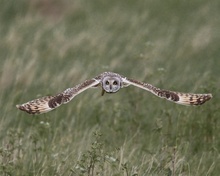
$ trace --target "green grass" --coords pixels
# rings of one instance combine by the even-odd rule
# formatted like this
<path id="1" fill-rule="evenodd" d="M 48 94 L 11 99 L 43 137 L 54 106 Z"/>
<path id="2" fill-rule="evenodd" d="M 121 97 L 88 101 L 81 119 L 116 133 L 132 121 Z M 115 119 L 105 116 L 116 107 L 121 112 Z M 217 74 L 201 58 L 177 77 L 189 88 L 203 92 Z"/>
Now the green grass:
<path id="1" fill-rule="evenodd" d="M 0 8 L 0 142 L 0 175 L 32 175 L 37 176 L 60 175 L 103 175 L 122 176 L 165 175 L 190 175 L 195 176 L 220 174 L 220 126 L 219 81 L 220 53 L 219 49 L 220 41 L 220 27 L 219 20 L 220 10 L 218 0 L 208 1 L 203 0 L 185 1 L 170 0 L 166 1 L 97 0 L 89 1 L 84 0 L 68 1 L 35 0 L 29 1 L 2 0 Z M 101 98 L 101 89 L 91 89 L 75 97 L 73 101 L 49 113 L 37 116 L 32 116 L 18 110 L 15 106 L 41 96 L 55 94 L 104 72 L 105 71 L 114 71 L 131 78 L 150 83 L 161 88 L 185 92 L 204 93 L 213 93 L 213 99 L 200 107 L 189 107 L 177 105 L 158 98 L 145 91 L 131 86 L 121 90 L 116 94 L 107 94 Z"/>

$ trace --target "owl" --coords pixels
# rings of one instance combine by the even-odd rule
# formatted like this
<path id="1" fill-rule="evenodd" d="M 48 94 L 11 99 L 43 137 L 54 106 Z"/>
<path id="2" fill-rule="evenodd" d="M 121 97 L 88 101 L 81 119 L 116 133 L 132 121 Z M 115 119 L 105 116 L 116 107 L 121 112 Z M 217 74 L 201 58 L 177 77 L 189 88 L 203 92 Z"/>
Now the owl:
<path id="1" fill-rule="evenodd" d="M 30 101 L 26 103 L 20 105 L 16 105 L 17 108 L 30 114 L 40 114 L 48 112 L 60 106 L 69 102 L 77 95 L 90 88 L 94 88 L 101 87 L 103 96 L 105 92 L 106 93 L 114 93 L 118 92 L 122 88 L 131 85 L 135 86 L 142 89 L 146 90 L 155 95 L 159 97 L 170 101 L 176 103 L 183 105 L 201 105 L 212 98 L 212 94 L 202 94 L 184 93 L 161 89 L 153 86 L 153 85 L 128 78 L 116 73 L 110 72 L 105 72 L 93 78 L 82 83 L 75 86 L 76 87 L 69 88 L 58 94 L 54 96 L 47 96 Z"/>

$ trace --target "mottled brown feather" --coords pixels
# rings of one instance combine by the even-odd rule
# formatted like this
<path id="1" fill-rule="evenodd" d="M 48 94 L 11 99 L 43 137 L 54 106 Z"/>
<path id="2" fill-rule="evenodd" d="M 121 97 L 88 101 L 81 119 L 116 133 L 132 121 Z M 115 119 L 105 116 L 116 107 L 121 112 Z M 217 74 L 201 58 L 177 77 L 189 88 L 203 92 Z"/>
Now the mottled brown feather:
<path id="1" fill-rule="evenodd" d="M 135 86 L 146 90 L 161 98 L 164 98 L 175 103 L 177 103 L 183 105 L 201 105 L 212 98 L 212 94 L 202 94 L 184 93 L 178 92 L 166 90 L 163 90 L 154 86 L 150 84 L 127 78 L 124 77 L 123 79 L 124 83 L 133 85 Z"/>
<path id="2" fill-rule="evenodd" d="M 75 96 L 84 91 L 92 87 L 95 87 L 102 86 L 103 93 L 103 95 L 105 91 L 104 87 L 103 80 L 109 77 L 114 78 L 118 78 L 119 81 L 120 79 L 120 83 L 117 88 L 122 88 L 131 85 L 141 88 L 148 91 L 161 98 L 164 98 L 168 100 L 179 104 L 186 105 L 201 105 L 212 98 L 212 94 L 202 94 L 184 93 L 166 90 L 163 90 L 154 86 L 150 84 L 141 82 L 133 79 L 130 79 L 116 73 L 109 72 L 105 72 L 101 74 L 90 80 L 87 80 L 80 84 L 79 84 L 72 88 L 69 88 L 62 92 L 54 96 L 47 96 L 37 99 L 28 102 L 20 105 L 16 105 L 17 108 L 30 114 L 38 114 L 45 113 L 54 109 L 62 105 L 63 104 L 70 102 Z"/>
<path id="3" fill-rule="evenodd" d="M 94 86 L 95 88 L 99 83 L 99 81 L 94 79 L 90 80 L 87 80 L 84 82 L 72 88 L 69 88 L 64 91 L 63 92 L 58 94 L 55 96 L 47 96 L 30 101 L 26 103 L 20 105 L 16 105 L 17 108 L 30 114 L 40 114 L 45 113 L 54 109 L 62 105 L 63 104 L 65 104 L 72 100 L 75 96 L 89 88 Z"/>

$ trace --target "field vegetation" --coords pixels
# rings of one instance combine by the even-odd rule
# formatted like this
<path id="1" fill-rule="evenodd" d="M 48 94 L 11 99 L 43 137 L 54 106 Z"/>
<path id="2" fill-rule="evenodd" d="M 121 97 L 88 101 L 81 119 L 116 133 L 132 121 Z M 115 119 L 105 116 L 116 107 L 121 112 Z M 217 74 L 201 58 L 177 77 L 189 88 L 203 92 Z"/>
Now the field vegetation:
<path id="1" fill-rule="evenodd" d="M 0 7 L 0 156 L 0 175 L 37 176 L 96 176 L 146 176 L 150 175 L 173 176 L 199 176 L 204 175 L 211 176 L 220 175 L 220 106 L 219 102 L 220 72 L 220 25 L 219 21 L 220 11 L 220 5 L 218 0 L 209 1 L 203 0 L 184 1 L 170 0 L 166 1 L 138 0 L 93 0 L 89 1 L 83 0 L 18 0 L 2 0 Z M 112 71 L 134 79 L 150 83 L 160 88 L 184 92 L 205 93 L 213 93 L 213 99 L 202 106 L 192 107 L 178 105 L 159 98 L 143 90 L 131 86 L 121 90 L 116 94 L 105 94 L 102 98 L 100 89 L 90 89 L 74 98 L 70 103 L 48 113 L 36 116 L 30 115 L 16 109 L 15 105 L 46 95 L 53 95 L 93 77 L 105 71 Z"/>

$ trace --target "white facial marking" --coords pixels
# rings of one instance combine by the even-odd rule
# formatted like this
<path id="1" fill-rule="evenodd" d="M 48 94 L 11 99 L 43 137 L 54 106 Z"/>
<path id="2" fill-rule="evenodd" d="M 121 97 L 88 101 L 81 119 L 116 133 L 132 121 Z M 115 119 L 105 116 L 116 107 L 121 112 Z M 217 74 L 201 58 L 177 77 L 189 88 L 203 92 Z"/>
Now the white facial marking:
<path id="1" fill-rule="evenodd" d="M 102 86 L 104 90 L 108 93 L 114 93 L 118 91 L 121 87 L 121 80 L 119 79 L 121 78 L 108 76 L 106 77 L 102 80 Z"/>

